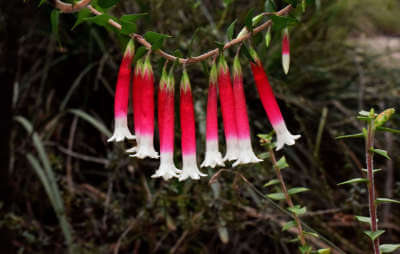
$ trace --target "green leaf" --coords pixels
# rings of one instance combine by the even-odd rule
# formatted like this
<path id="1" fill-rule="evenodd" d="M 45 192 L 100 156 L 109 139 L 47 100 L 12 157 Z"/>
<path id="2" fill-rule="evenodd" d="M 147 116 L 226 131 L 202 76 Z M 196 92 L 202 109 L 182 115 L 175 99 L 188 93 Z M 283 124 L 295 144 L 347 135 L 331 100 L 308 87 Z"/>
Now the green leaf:
<path id="1" fill-rule="evenodd" d="M 264 185 L 263 187 L 266 187 L 278 184 L 280 183 L 278 179 L 273 179 L 269 181 L 265 184 Z"/>
<path id="2" fill-rule="evenodd" d="M 85 18 L 89 17 L 90 13 L 90 10 L 86 8 L 83 9 L 78 12 L 77 19 L 75 23 L 71 29 L 72 30 L 74 29 L 79 25 L 85 21 Z"/>
<path id="3" fill-rule="evenodd" d="M 267 48 L 269 47 L 271 40 L 271 27 L 268 27 L 267 31 L 265 35 L 265 44 Z"/>
<path id="4" fill-rule="evenodd" d="M 344 135 L 336 137 L 336 139 L 352 138 L 363 138 L 364 136 L 364 134 L 362 133 L 358 133 L 356 134 Z"/>
<path id="5" fill-rule="evenodd" d="M 400 244 L 383 244 L 379 246 L 380 249 L 382 253 L 389 253 L 393 252 L 398 249 L 400 248 Z"/>
<path id="6" fill-rule="evenodd" d="M 400 201 L 387 198 L 377 198 L 375 201 L 376 204 L 387 203 L 393 203 L 400 204 Z"/>
<path id="7" fill-rule="evenodd" d="M 106 9 L 111 7 L 118 3 L 121 0 L 98 0 L 98 5 L 102 8 Z"/>
<path id="8" fill-rule="evenodd" d="M 149 31 L 145 33 L 144 37 L 152 46 L 152 50 L 154 50 L 154 51 L 158 49 L 162 46 L 162 44 L 165 38 L 167 38 L 171 37 L 171 36 L 164 34 L 157 33 L 155 32 Z"/>
<path id="9" fill-rule="evenodd" d="M 298 22 L 295 18 L 289 17 L 285 17 L 273 15 L 271 16 L 270 16 L 273 23 L 273 27 L 278 30 L 281 30 L 287 27 L 293 26 L 297 24 Z"/>
<path id="10" fill-rule="evenodd" d="M 299 193 L 309 191 L 309 189 L 304 187 L 295 187 L 290 189 L 289 188 L 288 193 L 289 195 L 293 195 Z"/>
<path id="11" fill-rule="evenodd" d="M 122 29 L 121 27 L 120 33 L 125 35 L 129 35 L 136 32 L 137 30 L 136 24 L 131 22 L 124 21 L 120 21 L 120 22 L 122 26 Z"/>
<path id="12" fill-rule="evenodd" d="M 141 46 L 136 50 L 135 55 L 133 61 L 133 63 L 136 63 L 136 61 L 143 57 L 146 53 L 147 52 L 147 48 L 143 46 Z"/>
<path id="13" fill-rule="evenodd" d="M 325 249 L 320 249 L 316 252 L 319 254 L 330 254 L 331 252 L 330 248 L 323 248 Z"/>
<path id="14" fill-rule="evenodd" d="M 40 0 L 40 2 L 38 6 L 40 7 L 42 5 L 48 1 L 46 0 Z"/>
<path id="15" fill-rule="evenodd" d="M 281 157 L 277 163 L 277 167 L 281 170 L 290 166 L 288 165 L 285 157 L 283 157 L 285 156 Z"/>
<path id="16" fill-rule="evenodd" d="M 285 231 L 291 228 L 296 226 L 298 224 L 293 220 L 286 222 L 282 227 L 282 231 Z"/>
<path id="17" fill-rule="evenodd" d="M 56 40 L 59 41 L 59 19 L 60 11 L 56 9 L 53 9 L 50 16 L 51 20 L 51 23 L 52 33 L 55 37 Z"/>
<path id="18" fill-rule="evenodd" d="M 371 219 L 370 217 L 360 216 L 355 216 L 356 219 L 360 222 L 367 223 L 371 225 Z M 378 219 L 375 220 L 378 222 Z"/>
<path id="19" fill-rule="evenodd" d="M 139 13 L 137 14 L 130 14 L 124 15 L 120 17 L 120 21 L 130 22 L 135 23 L 138 19 L 147 15 L 149 14 L 147 13 Z"/>
<path id="20" fill-rule="evenodd" d="M 94 23 L 100 26 L 106 26 L 108 24 L 108 20 L 112 17 L 111 16 L 107 14 L 103 14 L 101 15 L 90 17 L 84 18 L 84 21 L 86 21 Z"/>
<path id="21" fill-rule="evenodd" d="M 388 132 L 396 134 L 400 134 L 400 130 L 390 128 L 384 127 L 382 127 L 380 126 L 375 129 L 378 131 Z"/>
<path id="22" fill-rule="evenodd" d="M 235 19 L 229 26 L 227 30 L 227 36 L 228 40 L 230 40 L 231 41 L 233 37 L 235 25 L 237 21 L 237 19 Z"/>
<path id="23" fill-rule="evenodd" d="M 365 234 L 373 241 L 385 232 L 385 230 L 378 230 L 374 232 L 370 231 L 364 231 Z"/>
<path id="24" fill-rule="evenodd" d="M 289 207 L 288 210 L 293 213 L 297 215 L 301 215 L 307 212 L 305 211 L 307 210 L 306 207 L 300 207 L 300 205 L 297 205 L 293 207 Z"/>
<path id="25" fill-rule="evenodd" d="M 387 159 L 391 160 L 392 159 L 388 156 L 387 151 L 381 149 L 377 149 L 371 148 L 370 150 L 377 154 L 378 154 L 386 158 Z"/>
<path id="26" fill-rule="evenodd" d="M 362 116 L 369 117 L 370 113 L 370 112 L 363 110 L 357 113 Z"/>
<path id="27" fill-rule="evenodd" d="M 350 184 L 364 182 L 368 182 L 368 179 L 364 178 L 355 178 L 348 180 L 337 184 L 337 185 L 341 185 Z"/>
<path id="28" fill-rule="evenodd" d="M 311 253 L 312 249 L 312 247 L 307 245 L 305 245 L 297 247 L 299 248 L 301 254 L 307 254 Z"/>
<path id="29" fill-rule="evenodd" d="M 254 15 L 254 8 L 250 9 L 246 17 L 245 21 L 245 25 L 248 31 L 252 32 L 253 30 L 253 24 L 252 20 Z"/>
<path id="30" fill-rule="evenodd" d="M 373 174 L 377 172 L 382 171 L 382 169 L 373 169 Z M 363 168 L 362 167 L 362 171 L 367 173 L 369 171 L 367 169 Z"/>
<path id="31" fill-rule="evenodd" d="M 271 155 L 267 152 L 263 152 L 265 153 L 261 153 L 257 155 L 257 157 L 263 160 L 268 159 L 270 156 Z"/>
<path id="32" fill-rule="evenodd" d="M 267 12 L 275 12 L 276 10 L 276 6 L 273 0 L 266 0 L 264 4 L 264 11 Z"/>
<path id="33" fill-rule="evenodd" d="M 319 238 L 319 234 L 314 232 L 304 231 L 303 232 L 304 234 L 312 236 L 316 238 Z"/>
<path id="34" fill-rule="evenodd" d="M 280 192 L 278 193 L 272 193 L 267 195 L 267 197 L 268 197 L 274 200 L 284 200 L 285 198 L 285 197 L 284 193 Z"/>
<path id="35" fill-rule="evenodd" d="M 283 0 L 289 4 L 291 4 L 293 8 L 296 8 L 297 6 L 297 0 Z"/>

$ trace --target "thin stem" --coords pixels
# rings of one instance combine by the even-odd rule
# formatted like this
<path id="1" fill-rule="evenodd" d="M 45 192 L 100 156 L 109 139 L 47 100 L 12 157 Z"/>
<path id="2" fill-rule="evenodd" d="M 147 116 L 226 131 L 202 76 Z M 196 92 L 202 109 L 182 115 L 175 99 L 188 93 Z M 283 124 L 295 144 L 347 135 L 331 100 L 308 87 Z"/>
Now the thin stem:
<path id="1" fill-rule="evenodd" d="M 269 152 L 272 163 L 279 181 L 280 181 L 282 192 L 284 193 L 285 197 L 287 203 L 290 208 L 293 208 L 294 206 L 293 202 L 287 190 L 287 188 L 279 168 L 277 164 L 276 158 L 273 150 L 272 147 L 269 147 Z M 300 241 L 301 245 L 304 246 L 306 245 L 304 234 L 302 227 L 301 221 L 296 213 L 292 213 L 295 220 L 298 230 L 298 234 Z"/>
<path id="2" fill-rule="evenodd" d="M 377 212 L 375 202 L 376 197 L 375 190 L 374 178 L 373 169 L 373 161 L 374 151 L 373 153 L 375 131 L 374 120 L 370 120 L 368 124 L 368 128 L 367 133 L 365 150 L 366 154 L 367 173 L 368 181 L 369 205 L 369 209 L 371 221 L 371 231 L 375 233 L 378 229 L 377 220 Z M 380 254 L 379 243 L 379 236 L 373 242 L 373 248 L 375 254 Z"/>
<path id="3" fill-rule="evenodd" d="M 204 60 L 208 58 L 219 54 L 219 48 L 214 49 L 209 51 L 198 56 L 186 58 L 178 58 L 160 49 L 156 51 L 160 56 L 167 59 L 171 61 L 175 61 L 179 60 L 179 63 L 184 64 L 189 64 L 199 62 Z M 76 12 L 87 6 L 90 12 L 96 15 L 102 15 L 103 13 L 99 11 L 90 5 L 91 0 L 82 0 L 74 5 L 65 3 L 60 0 L 55 0 L 55 7 L 59 9 L 63 12 L 69 13 Z M 251 38 L 254 35 L 262 31 L 268 27 L 272 25 L 272 21 L 270 19 L 264 23 L 254 28 L 252 33 L 247 33 L 224 44 L 224 50 Z M 149 50 L 151 49 L 151 45 L 142 35 L 134 33 L 130 35 L 131 37 L 144 46 Z M 292 7 L 291 5 L 286 5 L 288 6 L 273 14 L 280 16 L 288 14 Z M 117 22 L 109 18 L 108 23 L 121 31 L 122 26 Z"/>

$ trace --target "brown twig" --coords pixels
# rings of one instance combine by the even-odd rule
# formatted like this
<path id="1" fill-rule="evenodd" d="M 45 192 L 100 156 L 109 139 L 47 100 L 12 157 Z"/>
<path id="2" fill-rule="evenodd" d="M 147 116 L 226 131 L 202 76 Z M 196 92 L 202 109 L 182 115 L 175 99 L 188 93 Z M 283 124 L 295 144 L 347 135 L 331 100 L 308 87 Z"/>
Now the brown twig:
<path id="1" fill-rule="evenodd" d="M 219 50 L 220 49 L 216 48 L 198 56 L 186 58 L 178 58 L 160 49 L 156 51 L 160 56 L 174 62 L 175 61 L 179 60 L 179 63 L 186 65 L 187 64 L 199 62 L 204 60 L 208 58 L 219 54 Z M 82 0 L 74 5 L 65 3 L 59 0 L 55 0 L 55 7 L 66 13 L 76 12 L 86 7 L 95 15 L 102 15 L 103 13 L 99 11 L 90 5 L 91 0 Z M 227 49 L 248 39 L 272 25 L 272 21 L 269 20 L 253 29 L 253 33 L 247 33 L 226 43 L 222 49 Z M 142 35 L 133 33 L 131 37 L 141 44 L 149 50 L 150 50 L 152 46 Z M 288 6 L 273 14 L 280 16 L 288 14 L 292 7 L 291 5 L 286 5 Z M 108 23 L 121 31 L 122 26 L 117 22 L 109 18 Z"/>

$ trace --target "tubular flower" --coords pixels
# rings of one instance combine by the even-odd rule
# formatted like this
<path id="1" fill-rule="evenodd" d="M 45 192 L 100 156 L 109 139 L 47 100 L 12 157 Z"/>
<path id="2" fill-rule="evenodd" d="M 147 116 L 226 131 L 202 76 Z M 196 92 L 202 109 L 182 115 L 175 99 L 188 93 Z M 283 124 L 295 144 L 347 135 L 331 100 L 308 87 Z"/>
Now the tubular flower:
<path id="1" fill-rule="evenodd" d="M 136 157 L 142 159 L 147 157 L 154 158 L 159 158 L 159 154 L 155 151 L 153 143 L 154 133 L 154 81 L 153 72 L 150 61 L 149 56 L 147 56 L 144 63 L 142 77 L 139 83 L 139 94 L 140 98 L 139 100 L 140 104 L 138 105 L 139 109 L 138 121 L 139 123 L 139 131 L 140 133 L 138 145 L 136 152 L 132 157 Z"/>
<path id="2" fill-rule="evenodd" d="M 221 56 L 219 60 L 218 67 L 218 75 L 219 95 L 221 106 L 225 137 L 226 139 L 227 149 L 226 154 L 223 160 L 234 160 L 238 159 L 237 131 L 235 115 L 235 106 L 232 87 L 229 70 L 225 59 Z"/>
<path id="3" fill-rule="evenodd" d="M 160 148 L 160 165 L 158 170 L 152 176 L 152 178 L 161 177 L 165 180 L 169 180 L 173 177 L 177 177 L 181 170 L 176 168 L 173 160 L 174 144 L 174 92 L 175 82 L 172 73 L 167 76 L 164 69 L 163 72 L 160 83 L 158 97 L 158 116 L 159 126 Z"/>
<path id="4" fill-rule="evenodd" d="M 131 134 L 128 127 L 127 118 L 127 113 L 129 97 L 130 76 L 131 70 L 131 64 L 134 53 L 134 44 L 132 40 L 130 40 L 127 45 L 123 57 L 119 70 L 116 87 L 115 99 L 114 108 L 115 124 L 114 131 L 113 135 L 108 139 L 108 142 L 114 141 L 119 142 L 125 139 L 135 139 L 135 136 Z"/>
<path id="5" fill-rule="evenodd" d="M 287 28 L 286 27 L 283 31 L 282 46 L 282 64 L 285 74 L 288 74 L 290 63 L 290 48 L 289 37 L 289 33 Z"/>
<path id="6" fill-rule="evenodd" d="M 284 145 L 291 145 L 295 144 L 295 140 L 301 137 L 301 135 L 292 135 L 288 130 L 274 95 L 266 74 L 260 61 L 255 51 L 251 49 L 251 54 L 256 63 L 251 62 L 251 67 L 252 71 L 255 81 L 258 92 L 264 108 L 271 123 L 273 128 L 277 135 L 277 139 L 276 150 L 280 150 Z"/>
<path id="7" fill-rule="evenodd" d="M 195 128 L 195 124 L 193 102 L 192 96 L 191 87 L 188 75 L 184 68 L 183 72 L 180 85 L 180 114 L 181 136 L 181 147 L 182 151 L 183 163 L 182 171 L 179 177 L 179 181 L 185 180 L 189 177 L 193 179 L 200 179 L 201 176 L 207 176 L 198 169 L 196 157 L 196 145 Z"/>
<path id="8" fill-rule="evenodd" d="M 247 111 L 246 106 L 246 101 L 243 87 L 243 83 L 242 70 L 240 64 L 239 57 L 235 56 L 234 60 L 233 71 L 233 90 L 235 106 L 235 110 L 238 141 L 239 152 L 237 161 L 233 162 L 233 167 L 234 167 L 240 164 L 257 163 L 263 160 L 258 159 L 254 153 L 251 144 L 250 131 Z"/>
<path id="9" fill-rule="evenodd" d="M 206 153 L 205 158 L 200 167 L 210 167 L 214 168 L 217 166 L 224 166 L 224 164 L 221 153 L 219 152 L 218 139 L 218 128 L 217 105 L 217 72 L 216 65 L 217 64 L 213 63 L 210 73 L 209 87 L 208 92 L 207 110 L 206 129 Z"/>

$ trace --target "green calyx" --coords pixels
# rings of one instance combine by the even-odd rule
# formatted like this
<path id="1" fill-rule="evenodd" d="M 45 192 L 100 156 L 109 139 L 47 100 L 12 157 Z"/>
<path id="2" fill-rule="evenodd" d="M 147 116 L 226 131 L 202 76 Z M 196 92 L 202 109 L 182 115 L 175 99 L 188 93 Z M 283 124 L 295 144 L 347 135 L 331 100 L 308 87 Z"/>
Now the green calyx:
<path id="1" fill-rule="evenodd" d="M 389 108 L 380 113 L 375 119 L 375 126 L 378 127 L 382 126 L 382 125 L 388 121 L 395 112 L 395 109 L 393 108 Z"/>
<path id="2" fill-rule="evenodd" d="M 148 54 L 145 58 L 145 60 L 143 66 L 143 74 L 144 74 L 148 73 L 146 74 L 152 75 L 153 73 L 152 65 L 151 64 L 150 57 Z"/>
<path id="3" fill-rule="evenodd" d="M 219 72 L 227 73 L 228 72 L 228 68 L 227 63 L 223 55 L 220 55 L 219 57 L 218 66 Z"/>
<path id="4" fill-rule="evenodd" d="M 241 78 L 242 74 L 242 70 L 239 57 L 237 54 L 234 59 L 233 68 L 233 76 L 235 77 L 240 76 Z"/>
<path id="5" fill-rule="evenodd" d="M 175 83 L 175 79 L 172 71 L 170 71 L 167 77 L 167 87 L 168 91 L 174 91 Z"/>
<path id="6" fill-rule="evenodd" d="M 142 59 L 138 59 L 136 63 L 135 70 L 135 75 L 143 75 L 143 61 Z"/>
<path id="7" fill-rule="evenodd" d="M 165 66 L 162 70 L 162 74 L 160 80 L 160 89 L 167 89 L 169 80 L 169 78 L 168 74 L 166 70 L 166 68 Z"/>
<path id="8" fill-rule="evenodd" d="M 258 65 L 261 65 L 260 59 L 259 59 L 258 55 L 254 49 L 250 46 L 249 48 L 248 46 L 248 50 L 250 54 L 250 55 L 255 63 Z"/>
<path id="9" fill-rule="evenodd" d="M 184 91 L 187 91 L 191 89 L 189 77 L 185 68 L 184 67 L 182 74 L 182 76 L 180 84 L 180 89 Z"/>
<path id="10" fill-rule="evenodd" d="M 210 85 L 212 84 L 216 84 L 217 82 L 217 68 L 215 62 L 214 62 L 211 67 L 209 81 Z"/>
<path id="11" fill-rule="evenodd" d="M 131 39 L 130 39 L 127 44 L 126 47 L 124 54 L 124 56 L 129 56 L 133 57 L 133 56 L 135 52 L 134 41 Z"/>

